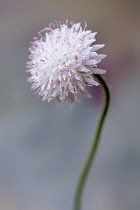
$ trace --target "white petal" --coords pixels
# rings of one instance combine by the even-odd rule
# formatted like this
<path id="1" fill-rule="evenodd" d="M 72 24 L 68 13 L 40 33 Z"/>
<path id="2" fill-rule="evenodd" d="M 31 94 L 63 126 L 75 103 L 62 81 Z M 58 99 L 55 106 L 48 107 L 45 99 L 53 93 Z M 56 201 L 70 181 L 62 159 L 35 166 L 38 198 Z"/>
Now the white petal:
<path id="1" fill-rule="evenodd" d="M 91 33 L 91 30 L 87 30 L 83 32 L 84 34 L 85 37 L 86 35 Z"/>
<path id="2" fill-rule="evenodd" d="M 105 58 L 107 55 L 103 54 L 100 54 L 96 56 L 95 55 L 94 59 L 98 60 L 98 61 Z"/>
<path id="3" fill-rule="evenodd" d="M 96 51 L 104 47 L 106 45 L 104 44 L 96 44 L 98 45 L 94 45 L 91 50 L 92 51 Z"/>
<path id="4" fill-rule="evenodd" d="M 77 71 L 82 72 L 89 72 L 89 68 L 88 70 L 85 66 L 81 65 L 83 66 L 77 68 Z"/>
<path id="5" fill-rule="evenodd" d="M 95 52 L 90 52 L 89 55 L 91 57 L 92 57 L 99 55 Z"/>
<path id="6" fill-rule="evenodd" d="M 85 56 L 86 55 L 88 55 L 90 51 L 89 50 L 88 48 L 90 47 L 87 47 L 83 49 L 83 45 L 81 48 L 81 54 Z"/>
<path id="7" fill-rule="evenodd" d="M 94 32 L 94 33 L 89 34 L 89 37 L 96 41 L 95 37 L 97 33 L 98 32 Z"/>
<path id="8" fill-rule="evenodd" d="M 96 65 L 98 63 L 97 60 L 86 60 L 88 61 L 83 61 L 83 64 L 86 65 Z"/>
<path id="9" fill-rule="evenodd" d="M 107 71 L 102 69 L 96 68 L 95 68 L 91 70 L 94 72 L 92 73 L 97 74 L 105 74 L 106 72 Z"/>
<path id="10" fill-rule="evenodd" d="M 74 26 L 77 32 L 79 30 L 81 23 L 78 23 L 74 25 Z"/>
<path id="11" fill-rule="evenodd" d="M 88 46 L 90 46 L 93 42 L 92 38 L 91 40 L 89 40 L 85 41 L 83 45 L 82 46 L 83 49 Z"/>
<path id="12" fill-rule="evenodd" d="M 84 91 L 84 88 L 81 82 L 79 81 L 78 80 L 77 84 L 80 89 Z"/>
<path id="13" fill-rule="evenodd" d="M 89 84 L 97 86 L 100 84 L 97 82 L 92 78 L 84 77 L 84 81 L 88 83 Z"/>

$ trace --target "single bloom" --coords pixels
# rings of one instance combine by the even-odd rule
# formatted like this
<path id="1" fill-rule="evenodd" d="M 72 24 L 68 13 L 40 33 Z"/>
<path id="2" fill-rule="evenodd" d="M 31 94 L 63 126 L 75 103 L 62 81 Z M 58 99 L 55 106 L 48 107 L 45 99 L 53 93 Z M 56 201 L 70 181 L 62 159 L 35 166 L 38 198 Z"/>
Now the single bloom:
<path id="1" fill-rule="evenodd" d="M 59 21 L 54 22 L 56 23 L 51 23 L 48 28 L 43 29 L 38 33 L 39 37 L 34 37 L 31 43 L 31 47 L 29 48 L 30 54 L 29 58 L 30 60 L 27 64 L 28 71 L 32 75 L 28 78 L 28 82 L 32 83 L 31 89 L 36 90 L 35 94 L 42 98 L 43 101 L 47 100 L 49 102 L 55 98 L 58 102 L 63 103 L 67 100 L 72 103 L 79 101 L 80 93 L 87 97 L 91 97 L 86 88 L 93 85 L 98 86 L 99 84 L 94 78 L 94 74 L 105 74 L 107 71 L 97 68 L 97 64 L 107 55 L 102 54 L 98 54 L 96 51 L 105 46 L 102 44 L 92 44 L 96 41 L 95 36 L 98 32 L 93 32 L 90 30 L 86 30 L 87 24 L 82 30 L 81 24 L 67 21 L 63 22 Z"/>

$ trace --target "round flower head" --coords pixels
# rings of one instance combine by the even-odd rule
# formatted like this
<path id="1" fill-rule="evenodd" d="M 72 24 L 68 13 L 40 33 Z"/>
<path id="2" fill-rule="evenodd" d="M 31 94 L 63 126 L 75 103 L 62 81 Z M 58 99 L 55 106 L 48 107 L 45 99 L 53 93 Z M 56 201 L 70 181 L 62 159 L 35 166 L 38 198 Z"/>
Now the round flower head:
<path id="1" fill-rule="evenodd" d="M 67 22 L 57 22 L 54 24 L 50 24 L 49 27 L 44 29 L 38 33 L 39 37 L 40 38 L 34 37 L 29 49 L 30 53 L 31 53 L 29 57 L 31 61 L 27 62 L 27 72 L 30 72 L 31 76 L 27 81 L 32 83 L 32 90 L 36 90 L 35 94 L 42 98 L 43 101 L 47 99 L 49 103 L 52 99 L 56 98 L 58 102 L 63 103 L 67 100 L 72 103 L 79 100 L 80 93 L 87 97 L 92 97 L 87 91 L 85 87 L 94 85 L 97 86 L 100 84 L 94 79 L 94 74 L 103 74 L 107 71 L 97 68 L 97 64 L 107 55 L 101 54 L 97 54 L 96 51 L 104 46 L 103 44 L 95 45 L 92 44 L 96 41 L 95 36 L 98 32 L 93 32 L 90 30 L 86 30 L 86 24 L 83 30 L 80 23 Z"/>

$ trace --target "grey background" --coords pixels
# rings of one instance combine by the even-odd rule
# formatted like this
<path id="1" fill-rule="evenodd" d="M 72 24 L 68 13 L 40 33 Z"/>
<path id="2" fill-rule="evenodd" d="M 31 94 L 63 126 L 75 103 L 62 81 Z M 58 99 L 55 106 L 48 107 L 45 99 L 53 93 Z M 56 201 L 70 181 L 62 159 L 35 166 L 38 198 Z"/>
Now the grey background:
<path id="1" fill-rule="evenodd" d="M 25 63 L 28 59 L 28 52 L 29 42 L 33 36 L 36 36 L 38 31 L 45 27 L 51 22 L 68 19 L 77 22 L 88 23 L 88 28 L 98 32 L 97 39 L 97 43 L 105 43 L 106 45 L 100 52 L 109 55 L 102 62 L 99 67 L 107 69 L 107 73 L 105 77 L 110 86 L 112 98 L 110 110 L 105 124 L 99 149 L 84 192 L 83 209 L 90 210 L 96 209 L 97 210 L 123 210 L 140 209 L 140 131 L 140 61 L 139 57 L 140 53 L 140 2 L 136 0 L 131 1 L 127 0 L 120 1 L 114 0 L 79 0 L 75 1 L 53 0 L 42 0 L 38 1 L 34 0 L 18 0 L 4 1 L 0 0 L 0 118 L 0 210 L 71 210 L 76 183 L 91 145 L 93 136 L 102 106 L 103 99 L 103 95 L 100 88 L 89 88 L 94 99 L 89 99 L 81 97 L 81 102 L 75 105 L 73 109 L 70 109 L 69 105 L 57 106 L 55 102 L 50 103 L 44 102 L 34 96 L 30 89 L 30 84 L 26 82 L 29 75 L 25 73 Z"/>

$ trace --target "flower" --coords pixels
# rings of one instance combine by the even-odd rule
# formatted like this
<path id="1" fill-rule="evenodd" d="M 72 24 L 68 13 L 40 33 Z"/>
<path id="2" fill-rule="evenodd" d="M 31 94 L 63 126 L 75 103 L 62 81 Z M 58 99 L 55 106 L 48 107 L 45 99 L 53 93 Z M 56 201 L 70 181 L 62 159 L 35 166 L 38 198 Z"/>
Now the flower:
<path id="1" fill-rule="evenodd" d="M 30 60 L 27 64 L 28 71 L 32 75 L 28 78 L 28 82 L 32 83 L 31 89 L 36 90 L 35 94 L 42 98 L 43 101 L 48 100 L 48 102 L 55 98 L 56 98 L 58 102 L 63 103 L 67 100 L 72 103 L 79 101 L 79 97 L 80 93 L 87 97 L 91 97 L 91 96 L 86 89 L 87 86 L 91 86 L 93 85 L 98 86 L 99 84 L 94 78 L 94 74 L 103 74 L 107 71 L 97 68 L 97 64 L 107 55 L 102 54 L 98 54 L 96 51 L 104 46 L 104 44 L 100 44 L 94 45 L 92 44 L 96 41 L 95 36 L 98 32 L 93 32 L 90 30 L 86 30 L 87 25 L 86 23 L 83 30 L 80 23 L 55 21 L 56 22 L 49 25 L 49 27 L 42 30 L 38 33 L 39 37 L 34 37 L 29 50 L 31 54 L 29 55 Z"/>

